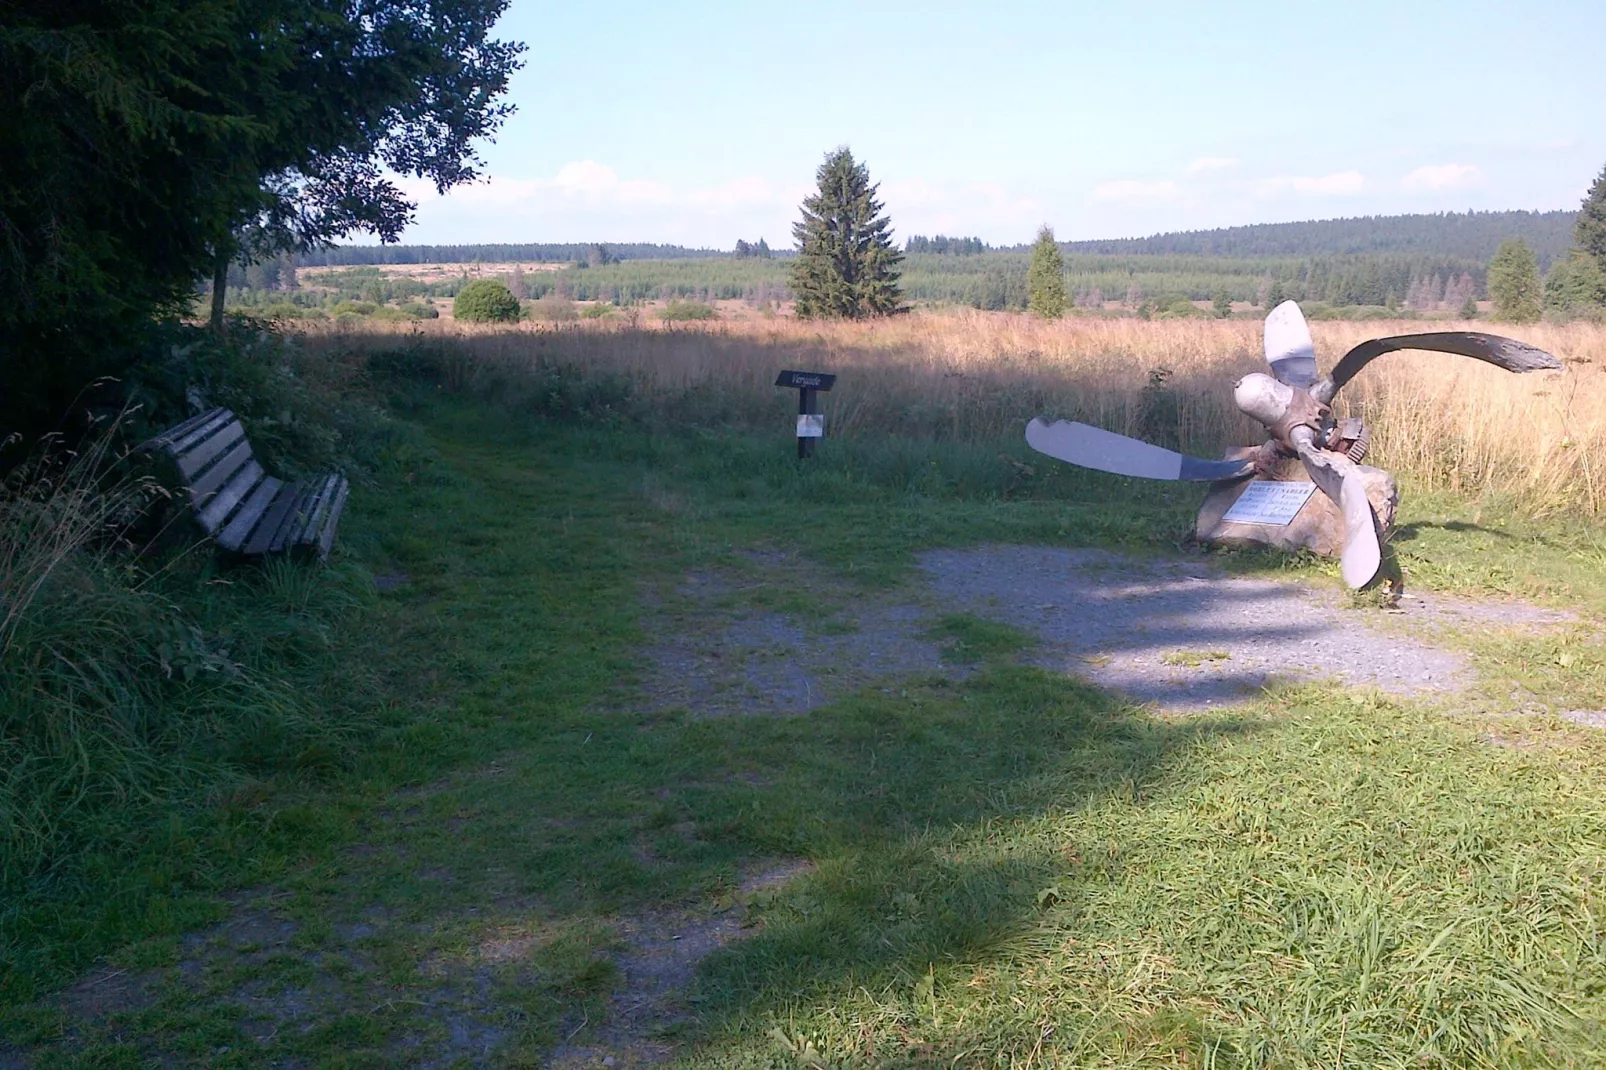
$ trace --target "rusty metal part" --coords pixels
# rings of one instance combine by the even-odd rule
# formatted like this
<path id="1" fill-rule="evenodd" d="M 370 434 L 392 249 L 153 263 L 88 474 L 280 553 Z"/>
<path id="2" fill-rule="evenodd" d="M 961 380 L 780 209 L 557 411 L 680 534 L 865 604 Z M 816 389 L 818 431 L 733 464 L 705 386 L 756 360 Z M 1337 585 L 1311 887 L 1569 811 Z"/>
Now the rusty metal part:
<path id="1" fill-rule="evenodd" d="M 1291 401 L 1282 415 L 1268 428 L 1276 442 L 1285 448 L 1292 449 L 1294 445 L 1291 435 L 1295 427 L 1307 427 L 1316 433 L 1319 442 L 1323 434 L 1325 421 L 1331 410 L 1311 396 L 1307 391 L 1295 389 Z"/>
<path id="2" fill-rule="evenodd" d="M 1370 431 L 1364 424 L 1357 420 L 1358 432 L 1351 438 L 1345 453 L 1353 462 L 1359 463 L 1364 460 L 1368 452 L 1370 443 Z"/>
<path id="3" fill-rule="evenodd" d="M 1275 441 L 1268 440 L 1254 450 L 1249 458 L 1257 474 L 1263 476 L 1269 476 L 1273 474 L 1280 460 L 1285 454 Z"/>

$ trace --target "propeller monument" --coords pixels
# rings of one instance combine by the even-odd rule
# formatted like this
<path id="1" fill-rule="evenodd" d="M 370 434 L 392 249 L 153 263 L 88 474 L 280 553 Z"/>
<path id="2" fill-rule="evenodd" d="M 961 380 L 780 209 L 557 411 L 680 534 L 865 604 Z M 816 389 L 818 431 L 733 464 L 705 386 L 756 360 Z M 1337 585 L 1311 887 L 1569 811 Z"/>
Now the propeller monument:
<path id="1" fill-rule="evenodd" d="M 1072 464 L 1125 476 L 1184 481 L 1234 481 L 1269 474 L 1282 459 L 1297 457 L 1317 488 L 1337 505 L 1343 519 L 1341 571 L 1346 584 L 1362 589 L 1376 577 L 1381 564 L 1380 528 L 1366 493 L 1361 465 L 1369 443 L 1369 431 L 1358 418 L 1335 419 L 1329 406 L 1339 390 L 1370 362 L 1385 353 L 1410 349 L 1436 351 L 1473 357 L 1515 373 L 1563 367 L 1554 356 L 1519 341 L 1479 332 L 1439 332 L 1372 339 L 1349 350 L 1326 378 L 1319 378 L 1312 337 L 1297 303 L 1288 300 L 1271 311 L 1264 324 L 1264 352 L 1272 374 L 1257 372 L 1242 377 L 1233 388 L 1237 408 L 1265 426 L 1270 438 L 1246 458 L 1213 461 L 1193 457 L 1078 422 L 1032 420 L 1026 428 L 1026 441 L 1036 451 Z"/>

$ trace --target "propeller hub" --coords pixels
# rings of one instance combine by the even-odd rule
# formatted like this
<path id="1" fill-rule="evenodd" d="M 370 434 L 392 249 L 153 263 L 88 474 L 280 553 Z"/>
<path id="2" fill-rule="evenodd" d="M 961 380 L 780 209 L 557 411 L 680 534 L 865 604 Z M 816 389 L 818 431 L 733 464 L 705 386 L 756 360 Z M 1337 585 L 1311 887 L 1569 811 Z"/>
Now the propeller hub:
<path id="1" fill-rule="evenodd" d="M 1234 388 L 1234 399 L 1240 411 L 1270 428 L 1280 420 L 1293 403 L 1295 392 L 1293 388 L 1263 373 L 1256 372 L 1246 375 L 1237 382 Z"/>

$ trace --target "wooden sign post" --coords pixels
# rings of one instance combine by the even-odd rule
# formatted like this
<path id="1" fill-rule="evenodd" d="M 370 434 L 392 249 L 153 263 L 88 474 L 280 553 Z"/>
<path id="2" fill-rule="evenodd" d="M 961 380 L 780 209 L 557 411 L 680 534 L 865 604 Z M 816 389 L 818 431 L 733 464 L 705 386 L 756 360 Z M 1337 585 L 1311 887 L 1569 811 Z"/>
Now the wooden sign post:
<path id="1" fill-rule="evenodd" d="M 812 454 L 814 442 L 824 435 L 824 417 L 819 411 L 818 392 L 831 390 L 836 377 L 832 374 L 794 371 L 782 371 L 777 378 L 775 386 L 799 389 L 799 399 L 797 423 L 797 454 L 800 460 Z"/>

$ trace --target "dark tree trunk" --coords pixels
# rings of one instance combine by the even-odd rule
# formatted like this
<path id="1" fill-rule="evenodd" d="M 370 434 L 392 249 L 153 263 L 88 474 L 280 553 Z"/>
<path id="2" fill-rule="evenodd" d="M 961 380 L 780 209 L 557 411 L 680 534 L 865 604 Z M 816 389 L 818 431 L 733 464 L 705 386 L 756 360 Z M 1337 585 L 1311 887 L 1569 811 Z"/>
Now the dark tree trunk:
<path id="1" fill-rule="evenodd" d="M 224 333 L 224 307 L 229 263 L 231 258 L 226 252 L 219 252 L 215 261 L 212 288 L 209 327 L 216 334 L 220 336 Z"/>

